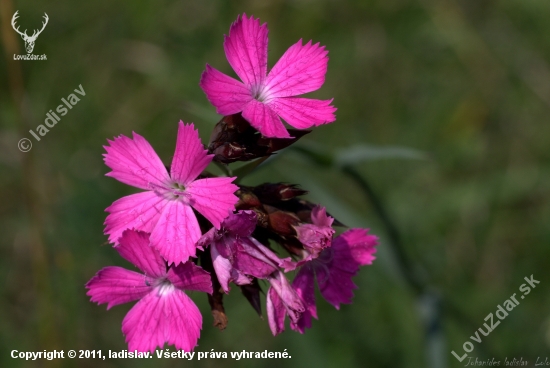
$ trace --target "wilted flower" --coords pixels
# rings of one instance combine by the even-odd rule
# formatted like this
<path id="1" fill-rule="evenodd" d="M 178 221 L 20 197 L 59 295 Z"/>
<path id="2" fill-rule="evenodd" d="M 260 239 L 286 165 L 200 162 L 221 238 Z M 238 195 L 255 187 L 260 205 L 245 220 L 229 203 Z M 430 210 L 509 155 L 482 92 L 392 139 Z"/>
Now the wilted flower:
<path id="1" fill-rule="evenodd" d="M 281 267 L 293 268 L 290 258 L 281 259 L 271 250 L 254 239 L 251 235 L 256 225 L 256 214 L 252 211 L 240 211 L 236 214 L 230 215 L 222 224 L 220 230 L 212 228 L 198 242 L 199 246 L 205 246 L 210 245 L 211 256 L 214 269 L 220 284 L 225 292 L 229 292 L 229 282 L 233 281 L 238 285 L 250 284 L 253 276 L 260 279 L 266 279 Z"/>
<path id="2" fill-rule="evenodd" d="M 311 326 L 311 316 L 317 318 L 315 299 L 314 286 L 316 278 L 322 296 L 338 310 L 341 303 L 350 304 L 353 296 L 353 290 L 357 288 L 352 279 L 358 272 L 360 266 L 371 264 L 374 259 L 375 247 L 378 243 L 377 237 L 373 235 L 368 235 L 368 229 L 350 229 L 334 239 L 331 246 L 323 250 L 317 258 L 305 263 L 301 268 L 293 281 L 292 285 L 304 303 L 306 308 L 296 323 L 291 324 L 291 328 L 302 333 Z"/>
<path id="3" fill-rule="evenodd" d="M 268 322 L 273 335 L 276 335 L 284 331 L 285 325 L 285 316 L 288 315 L 292 326 L 298 324 L 302 314 L 305 310 L 304 304 L 296 290 L 291 286 L 285 276 L 280 270 L 271 275 L 268 279 L 271 285 L 268 291 L 266 299 L 266 306 L 268 318 Z"/>
<path id="4" fill-rule="evenodd" d="M 306 260 L 312 259 L 318 256 L 319 252 L 331 245 L 332 237 L 335 232 L 332 226 L 334 219 L 326 214 L 326 208 L 317 205 L 311 212 L 311 216 L 312 224 L 304 224 L 295 227 L 298 239 L 303 245 L 307 255 Z"/>

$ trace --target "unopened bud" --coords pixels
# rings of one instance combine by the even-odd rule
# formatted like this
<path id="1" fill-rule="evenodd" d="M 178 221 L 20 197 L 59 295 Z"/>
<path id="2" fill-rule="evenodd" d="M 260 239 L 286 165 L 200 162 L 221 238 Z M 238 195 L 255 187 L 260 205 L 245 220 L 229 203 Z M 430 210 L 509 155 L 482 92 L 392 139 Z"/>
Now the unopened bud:
<path id="1" fill-rule="evenodd" d="M 255 277 L 251 284 L 249 284 L 240 286 L 241 290 L 243 294 L 257 313 L 262 318 L 261 308 L 260 293 L 262 291 L 259 284 L 257 279 Z"/>
<path id="2" fill-rule="evenodd" d="M 268 215 L 269 223 L 268 221 L 269 227 L 272 231 L 281 236 L 295 236 L 296 234 L 294 227 L 300 224 L 299 218 L 293 214 L 289 212 L 282 211 L 273 207 L 264 204 L 264 210 L 265 208 Z"/>
<path id="3" fill-rule="evenodd" d="M 212 133 L 208 147 L 208 152 L 215 155 L 214 160 L 225 164 L 237 161 L 247 161 L 262 157 L 269 156 L 275 152 L 288 146 L 295 142 L 310 131 L 289 129 L 289 133 L 293 135 L 293 138 L 265 138 L 243 118 L 240 113 L 235 115 L 224 116 L 216 125 Z"/>
<path id="4" fill-rule="evenodd" d="M 246 210 L 255 208 L 261 206 L 262 204 L 256 195 L 248 188 L 243 186 L 235 193 L 239 199 L 235 206 L 237 210 Z"/>
<path id="5" fill-rule="evenodd" d="M 261 185 L 254 188 L 253 191 L 258 197 L 262 203 L 271 204 L 275 204 L 280 201 L 284 201 L 309 193 L 306 191 L 301 189 L 296 185 L 292 184 L 280 183 L 266 183 Z"/>

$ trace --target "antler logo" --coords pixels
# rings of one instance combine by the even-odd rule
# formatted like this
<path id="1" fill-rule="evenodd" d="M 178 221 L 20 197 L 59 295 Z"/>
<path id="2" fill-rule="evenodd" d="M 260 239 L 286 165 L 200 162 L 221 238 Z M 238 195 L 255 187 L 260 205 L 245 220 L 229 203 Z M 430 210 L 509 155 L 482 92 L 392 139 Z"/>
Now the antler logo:
<path id="1" fill-rule="evenodd" d="M 43 22 L 42 27 L 38 32 L 38 30 L 34 30 L 33 34 L 30 36 L 27 35 L 27 29 L 23 32 L 19 31 L 19 25 L 16 29 L 16 20 L 19 16 L 18 15 L 18 10 L 13 16 L 11 23 L 13 28 L 17 33 L 21 35 L 25 43 L 25 47 L 28 54 L 32 53 L 36 40 L 38 36 L 44 29 L 47 24 L 49 19 L 47 14 L 45 13 L 44 17 L 45 21 Z"/>

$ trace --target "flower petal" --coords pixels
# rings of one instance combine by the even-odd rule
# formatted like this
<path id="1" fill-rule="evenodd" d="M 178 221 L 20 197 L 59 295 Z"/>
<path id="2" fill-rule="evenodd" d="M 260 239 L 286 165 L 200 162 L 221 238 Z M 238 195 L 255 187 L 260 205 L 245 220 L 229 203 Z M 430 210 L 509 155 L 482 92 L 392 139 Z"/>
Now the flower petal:
<path id="1" fill-rule="evenodd" d="M 289 124 L 298 129 L 304 129 L 332 122 L 336 120 L 334 113 L 337 109 L 330 104 L 333 100 L 320 100 L 303 98 L 287 97 L 285 98 L 276 98 L 268 102 L 267 105 Z"/>
<path id="2" fill-rule="evenodd" d="M 125 230 L 119 240 L 120 245 L 113 247 L 118 251 L 121 256 L 136 266 L 148 276 L 159 278 L 166 275 L 166 263 L 157 250 L 151 247 L 149 239 L 150 234 L 144 232 L 132 230 Z"/>
<path id="3" fill-rule="evenodd" d="M 251 210 L 245 210 L 243 211 L 239 211 L 235 214 L 230 214 L 223 222 L 222 227 L 226 230 L 230 232 L 233 236 L 246 237 L 250 236 L 254 230 L 256 226 L 257 220 L 257 216 L 255 212 Z"/>
<path id="4" fill-rule="evenodd" d="M 274 336 L 284 331 L 284 319 L 286 314 L 288 314 L 292 325 L 293 324 L 296 326 L 299 322 L 301 315 L 305 310 L 304 304 L 296 292 L 288 282 L 283 274 L 279 271 L 274 273 L 273 276 L 268 279 L 271 285 L 266 298 L 266 306 L 269 325 Z"/>
<path id="5" fill-rule="evenodd" d="M 318 226 L 331 227 L 334 220 L 335 219 L 329 216 L 328 216 L 326 212 L 326 208 L 319 205 L 317 205 L 312 209 L 311 214 L 312 223 Z"/>
<path id="6" fill-rule="evenodd" d="M 325 299 L 337 309 L 339 309 L 341 303 L 346 304 L 350 304 L 353 297 L 353 290 L 358 288 L 351 279 L 357 274 L 358 268 L 354 271 L 340 268 L 334 261 L 328 271 L 329 272 L 324 272 L 323 275 L 318 274 L 317 280 L 321 294 Z"/>
<path id="7" fill-rule="evenodd" d="M 113 140 L 108 140 L 110 146 L 104 146 L 107 153 L 103 155 L 106 165 L 113 170 L 106 174 L 126 184 L 143 189 L 151 189 L 150 183 L 160 186 L 165 185 L 170 180 L 167 171 L 162 162 L 150 144 L 140 135 L 133 133 L 133 140 L 125 136 L 121 135 Z"/>
<path id="8" fill-rule="evenodd" d="M 202 326 L 202 317 L 197 307 L 189 297 L 182 291 L 176 289 L 163 293 L 155 289 L 138 302 L 126 315 L 122 323 L 122 331 L 126 337 L 129 351 L 152 352 L 158 347 L 162 348 L 166 342 L 179 350 L 192 351 L 196 345 Z"/>
<path id="9" fill-rule="evenodd" d="M 258 260 L 269 266 L 269 268 L 273 269 L 277 266 L 285 269 L 285 272 L 295 269 L 294 262 L 292 262 L 290 257 L 282 259 L 277 256 L 272 250 L 268 248 L 252 237 L 240 238 L 236 240 L 237 249 L 239 254 L 246 253 L 249 257 L 253 257 Z M 250 273 L 240 268 L 240 270 L 259 278 L 263 278 L 268 275 L 260 276 L 254 275 L 254 273 Z M 235 258 L 235 263 L 239 263 L 239 259 Z M 261 270 L 258 267 L 258 272 Z"/>
<path id="10" fill-rule="evenodd" d="M 212 244 L 215 241 L 222 236 L 218 234 L 218 230 L 214 229 L 216 228 L 211 228 L 211 229 L 201 236 L 201 237 L 197 242 L 197 247 L 201 248 L 205 248 Z"/>
<path id="11" fill-rule="evenodd" d="M 202 144 L 198 134 L 198 130 L 194 130 L 194 124 L 184 124 L 181 120 L 179 123 L 176 147 L 172 162 L 170 169 L 170 175 L 173 180 L 180 184 L 186 186 L 200 175 L 212 160 L 214 155 L 208 155 Z"/>
<path id="12" fill-rule="evenodd" d="M 119 267 L 113 266 L 102 268 L 86 285 L 88 290 L 87 295 L 91 297 L 91 301 L 100 304 L 107 303 L 107 310 L 116 305 L 122 304 L 143 298 L 146 294 L 150 292 L 152 288 L 153 279 L 142 274 Z"/>
<path id="13" fill-rule="evenodd" d="M 368 235 L 368 229 L 353 228 L 355 229 L 350 229 L 334 239 L 332 246 L 334 250 L 334 262 L 336 262 L 343 267 L 348 267 L 349 269 L 353 269 L 353 264 L 360 265 L 367 265 L 372 263 L 375 258 L 376 248 L 375 248 L 378 244 L 378 237 L 374 235 Z"/>
<path id="14" fill-rule="evenodd" d="M 190 205 L 194 208 L 210 221 L 219 230 L 222 221 L 233 211 L 238 200 L 234 193 L 239 188 L 231 182 L 237 178 L 234 177 L 220 177 L 216 178 L 206 178 L 197 180 L 189 184 L 186 189 Z"/>
<path id="15" fill-rule="evenodd" d="M 283 55 L 269 73 L 265 81 L 266 88 L 270 97 L 286 97 L 299 95 L 320 89 L 325 80 L 325 75 L 327 70 L 328 56 L 324 46 L 320 46 L 319 43 L 313 45 L 311 41 L 302 46 L 302 40 L 299 40 L 296 44 L 292 45 Z"/>
<path id="16" fill-rule="evenodd" d="M 252 242 L 252 238 L 236 238 L 232 245 L 232 262 L 234 267 L 242 273 L 253 276 L 257 278 L 266 278 L 274 272 L 278 271 L 277 266 L 279 259 L 275 255 L 276 261 L 275 263 L 270 259 L 261 251 L 257 248 L 256 244 Z M 256 242 L 259 246 L 264 247 L 264 246 Z"/>
<path id="17" fill-rule="evenodd" d="M 330 227 L 324 226 L 319 226 L 311 224 L 303 224 L 295 227 L 298 239 L 304 247 L 314 258 L 324 249 L 331 246 L 332 242 L 332 237 L 335 232 L 335 230 Z"/>
<path id="18" fill-rule="evenodd" d="M 212 282 L 210 274 L 206 271 L 189 260 L 187 263 L 180 264 L 176 267 L 171 267 L 168 272 L 167 279 L 175 286 L 180 289 L 204 292 L 212 294 Z"/>
<path id="19" fill-rule="evenodd" d="M 260 20 L 252 17 L 248 18 L 244 15 L 238 18 L 231 26 L 229 36 L 225 36 L 224 43 L 224 48 L 228 61 L 234 70 L 244 83 L 249 86 L 258 86 L 262 84 L 266 76 L 267 70 L 267 61 L 268 33 L 267 24 L 260 25 Z"/>
<path id="20" fill-rule="evenodd" d="M 291 323 L 291 328 L 296 331 L 298 331 L 303 334 L 306 328 L 311 328 L 311 321 L 312 317 L 318 319 L 315 300 L 314 283 L 314 276 L 313 269 L 308 266 L 303 266 L 300 270 L 292 282 L 292 286 L 301 299 L 305 306 L 305 310 L 301 315 L 297 323 Z"/>
<path id="21" fill-rule="evenodd" d="M 249 276 L 246 275 L 238 270 L 237 271 L 234 267 L 231 271 L 231 275 L 232 279 L 235 284 L 240 286 L 244 285 L 248 285 L 252 284 L 253 278 Z"/>
<path id="22" fill-rule="evenodd" d="M 292 323 L 298 323 L 300 316 L 305 310 L 304 304 L 296 292 L 292 287 L 282 272 L 278 271 L 273 274 L 268 280 L 275 291 L 281 299 L 283 305 Z"/>
<path id="23" fill-rule="evenodd" d="M 210 248 L 212 261 L 216 276 L 219 282 L 225 293 L 229 293 L 229 283 L 232 279 L 231 274 L 233 267 L 230 262 L 228 258 L 223 257 L 219 252 L 217 248 L 217 244 L 211 244 Z M 219 246 L 224 246 L 223 244 Z"/>
<path id="24" fill-rule="evenodd" d="M 286 138 L 290 138 L 289 134 L 276 112 L 267 105 L 256 100 L 251 100 L 244 108 L 242 115 L 245 119 L 265 137 Z"/>
<path id="25" fill-rule="evenodd" d="M 368 230 L 364 229 L 350 229 L 333 240 L 332 247 L 325 250 L 321 253 L 319 259 L 327 266 L 322 268 L 317 268 L 317 280 L 322 296 L 338 310 L 341 303 L 346 304 L 350 304 L 353 297 L 353 290 L 357 288 L 352 279 L 357 273 L 361 265 L 371 264 L 374 259 L 375 247 L 377 244 L 377 237 L 372 235 L 368 235 Z"/>
<path id="26" fill-rule="evenodd" d="M 284 331 L 284 320 L 286 315 L 286 311 L 281 299 L 275 290 L 271 287 L 270 287 L 267 294 L 266 301 L 266 307 L 268 319 L 269 326 L 274 337 Z"/>
<path id="27" fill-rule="evenodd" d="M 186 204 L 179 200 L 168 201 L 155 227 L 151 233 L 150 240 L 152 246 L 156 248 L 169 265 L 173 263 L 178 264 L 181 262 L 185 262 L 191 257 L 195 257 L 196 251 L 196 242 L 201 236 L 201 231 L 195 215 L 192 209 Z"/>
<path id="28" fill-rule="evenodd" d="M 207 98 L 216 109 L 217 113 L 225 116 L 234 114 L 242 111 L 245 105 L 253 98 L 250 89 L 246 87 L 243 83 L 221 72 L 207 64 L 206 69 L 203 73 L 199 84 L 205 93 Z"/>
<path id="29" fill-rule="evenodd" d="M 140 193 L 134 194 L 118 199 L 104 211 L 111 213 L 106 217 L 104 233 L 109 235 L 109 241 L 114 244 L 118 244 L 118 240 L 122 235 L 123 231 L 127 229 L 135 229 L 150 233 L 154 228 L 167 202 L 164 198 L 151 191 L 148 191 Z"/>

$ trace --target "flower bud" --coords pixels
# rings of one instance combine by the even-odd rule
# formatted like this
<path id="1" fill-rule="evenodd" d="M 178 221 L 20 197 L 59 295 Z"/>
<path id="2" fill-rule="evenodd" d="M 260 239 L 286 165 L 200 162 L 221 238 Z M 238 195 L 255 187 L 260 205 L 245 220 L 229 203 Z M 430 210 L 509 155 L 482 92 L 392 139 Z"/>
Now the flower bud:
<path id="1" fill-rule="evenodd" d="M 262 317 L 261 306 L 260 295 L 260 291 L 262 291 L 257 279 L 255 278 L 251 284 L 243 285 L 240 286 L 242 293 L 260 317 Z"/>
<path id="2" fill-rule="evenodd" d="M 294 227 L 300 224 L 299 218 L 295 215 L 289 212 L 286 212 L 270 206 L 264 204 L 264 208 L 268 215 L 268 223 L 270 230 L 281 236 L 295 236 L 296 234 Z"/>
<path id="3" fill-rule="evenodd" d="M 284 148 L 292 144 L 310 131 L 288 129 L 293 138 L 265 138 L 244 119 L 240 113 L 235 115 L 224 116 L 216 125 L 212 133 L 208 147 L 209 153 L 214 154 L 214 160 L 226 164 L 238 161 L 247 161 L 262 157 L 268 156 L 279 150 Z"/>
<path id="4" fill-rule="evenodd" d="M 291 199 L 308 193 L 308 192 L 299 188 L 298 185 L 282 183 L 265 183 L 254 188 L 253 191 L 262 203 L 269 204 L 276 204 L 277 202 L 290 200 Z"/>
<path id="5" fill-rule="evenodd" d="M 256 195 L 247 187 L 241 186 L 239 190 L 235 193 L 239 199 L 235 207 L 238 210 L 244 210 L 253 209 L 261 206 L 262 204 Z"/>

